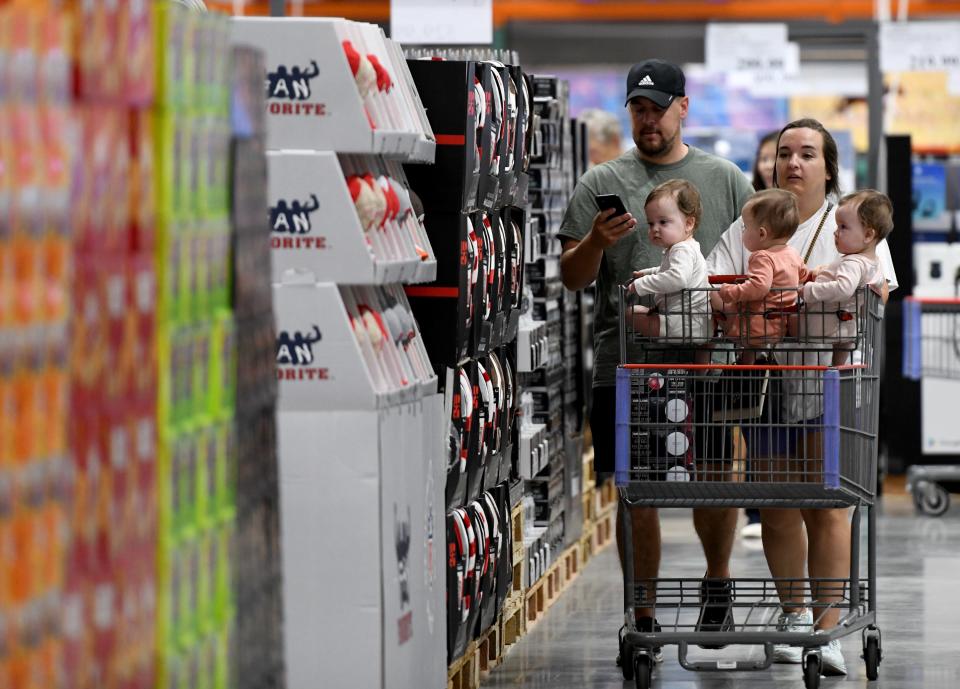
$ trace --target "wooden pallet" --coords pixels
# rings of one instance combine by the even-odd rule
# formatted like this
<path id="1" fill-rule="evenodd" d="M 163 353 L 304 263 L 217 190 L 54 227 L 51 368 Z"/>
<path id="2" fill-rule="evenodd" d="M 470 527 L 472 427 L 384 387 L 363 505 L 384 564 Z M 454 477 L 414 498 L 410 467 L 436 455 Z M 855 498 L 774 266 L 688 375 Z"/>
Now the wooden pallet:
<path id="1" fill-rule="evenodd" d="M 447 689 L 478 689 L 480 681 L 480 658 L 479 645 L 477 641 L 473 641 L 468 646 L 463 656 L 452 663 L 448 669 L 448 678 Z"/>
<path id="2" fill-rule="evenodd" d="M 487 673 L 502 662 L 505 649 L 502 620 L 502 613 L 490 628 L 480 638 L 478 644 L 478 649 L 479 669 L 480 673 Z"/>
<path id="3" fill-rule="evenodd" d="M 513 563 L 525 559 L 524 548 L 524 525 L 522 501 L 511 508 L 511 521 L 513 552 Z"/>
<path id="4" fill-rule="evenodd" d="M 608 478 L 600 487 L 600 503 L 598 511 L 601 513 L 609 509 L 616 504 L 618 497 L 617 490 L 613 478 Z"/>
<path id="5" fill-rule="evenodd" d="M 518 641 L 526 633 L 526 617 L 525 596 L 508 598 L 506 602 L 501 616 L 503 633 L 503 640 L 505 649 L 507 649 Z"/>
<path id="6" fill-rule="evenodd" d="M 608 509 L 600 515 L 594 526 L 591 536 L 593 540 L 592 545 L 592 550 L 594 555 L 598 553 L 605 547 L 614 540 L 615 534 L 614 530 L 615 526 L 616 513 L 616 509 Z"/>
<path id="7" fill-rule="evenodd" d="M 547 571 L 525 594 L 526 625 L 527 629 L 541 619 L 546 612 L 558 599 L 560 595 L 579 573 L 581 569 L 581 547 L 579 542 L 572 545 L 557 558 Z"/>
<path id="8" fill-rule="evenodd" d="M 592 487 L 595 483 L 596 477 L 594 467 L 594 452 L 592 446 L 584 452 L 582 467 L 582 477 L 583 485 L 588 485 Z"/>
<path id="9" fill-rule="evenodd" d="M 582 494 L 584 531 L 596 520 L 597 512 L 597 491 L 590 483 L 590 487 L 585 489 Z M 588 485 L 585 481 L 583 485 Z"/>

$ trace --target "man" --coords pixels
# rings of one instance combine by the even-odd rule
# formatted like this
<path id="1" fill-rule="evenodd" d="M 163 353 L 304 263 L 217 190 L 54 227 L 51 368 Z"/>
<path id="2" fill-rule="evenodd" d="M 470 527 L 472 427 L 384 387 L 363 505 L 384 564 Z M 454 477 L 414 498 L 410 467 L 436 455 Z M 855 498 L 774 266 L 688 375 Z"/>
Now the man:
<path id="1" fill-rule="evenodd" d="M 621 125 L 619 119 L 612 113 L 597 109 L 586 109 L 577 118 L 587 126 L 589 157 L 591 167 L 613 160 L 622 154 L 621 135 Z"/>
<path id="2" fill-rule="evenodd" d="M 613 160 L 588 170 L 578 183 L 560 229 L 563 250 L 561 268 L 563 283 L 571 290 L 581 289 L 596 281 L 593 400 L 591 420 L 597 481 L 604 481 L 614 470 L 615 376 L 619 358 L 618 286 L 633 279 L 633 271 L 660 264 L 661 252 L 648 241 L 643 203 L 654 186 L 673 178 L 687 179 L 699 189 L 704 211 L 695 236 L 706 256 L 737 216 L 752 190 L 746 177 L 733 164 L 684 144 L 681 125 L 688 112 L 684 72 L 677 66 L 654 58 L 631 67 L 627 78 L 626 101 L 636 147 Z M 729 566 L 737 516 L 736 509 L 694 509 L 694 525 L 703 546 L 707 567 L 701 593 L 700 631 L 719 631 L 731 628 Z M 655 508 L 630 508 L 636 582 L 657 578 L 661 551 L 659 519 Z M 598 213 L 597 194 L 618 194 L 629 212 L 617 217 L 611 209 Z M 651 632 L 655 627 L 653 606 L 636 608 L 638 630 Z M 624 548 L 620 526 L 623 515 L 618 515 L 618 544 L 622 563 Z M 628 359 L 636 361 L 642 353 L 628 350 Z"/>

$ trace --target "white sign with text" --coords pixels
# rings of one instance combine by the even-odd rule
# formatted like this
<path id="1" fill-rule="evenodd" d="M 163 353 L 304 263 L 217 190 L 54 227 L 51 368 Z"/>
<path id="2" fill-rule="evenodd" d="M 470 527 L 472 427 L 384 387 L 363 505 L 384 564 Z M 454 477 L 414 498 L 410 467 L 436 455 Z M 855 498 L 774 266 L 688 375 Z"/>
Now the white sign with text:
<path id="1" fill-rule="evenodd" d="M 798 69 L 799 64 L 798 53 L 788 41 L 787 25 L 782 23 L 754 23 L 748 24 L 712 23 L 707 26 L 705 45 L 706 68 L 715 73 L 736 72 L 793 73 Z"/>
<path id="2" fill-rule="evenodd" d="M 390 36 L 393 40 L 410 45 L 490 45 L 493 41 L 493 13 L 492 0 L 390 0 Z"/>
<path id="3" fill-rule="evenodd" d="M 880 25 L 879 41 L 880 45 L 880 64 L 882 72 L 936 71 L 960 71 L 960 22 L 921 22 L 887 22 Z"/>

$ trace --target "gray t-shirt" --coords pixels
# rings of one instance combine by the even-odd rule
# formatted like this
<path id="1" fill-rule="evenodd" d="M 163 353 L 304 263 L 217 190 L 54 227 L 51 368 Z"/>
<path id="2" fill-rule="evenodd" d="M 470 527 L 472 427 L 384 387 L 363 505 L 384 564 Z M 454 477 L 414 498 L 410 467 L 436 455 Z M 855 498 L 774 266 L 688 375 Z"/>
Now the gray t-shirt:
<path id="1" fill-rule="evenodd" d="M 635 230 L 605 251 L 599 268 L 595 309 L 595 357 L 593 386 L 611 386 L 615 384 L 616 367 L 620 363 L 619 342 L 618 286 L 631 280 L 633 271 L 659 265 L 663 250 L 649 243 L 644 210 L 645 199 L 655 186 L 671 179 L 686 179 L 696 186 L 701 196 L 703 214 L 695 236 L 704 255 L 708 255 L 722 234 L 739 215 L 742 207 L 754 190 L 745 176 L 733 163 L 690 146 L 687 155 L 678 163 L 659 165 L 643 161 L 634 147 L 618 158 L 590 169 L 579 180 L 563 219 L 559 233 L 561 239 L 582 240 L 589 232 L 598 209 L 594 196 L 601 194 L 618 194 L 626 208 L 638 221 Z M 638 362 L 639 352 L 628 352 L 628 359 Z"/>

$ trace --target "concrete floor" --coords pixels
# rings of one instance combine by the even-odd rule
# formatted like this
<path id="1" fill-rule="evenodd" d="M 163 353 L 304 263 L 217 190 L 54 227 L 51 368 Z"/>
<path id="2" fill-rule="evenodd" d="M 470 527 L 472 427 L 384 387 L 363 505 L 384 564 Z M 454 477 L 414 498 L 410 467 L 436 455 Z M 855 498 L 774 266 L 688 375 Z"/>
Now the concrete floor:
<path id="1" fill-rule="evenodd" d="M 883 634 L 884 657 L 878 682 L 867 683 L 859 633 L 842 640 L 849 675 L 844 678 L 822 678 L 821 687 L 861 685 L 873 689 L 960 689 L 960 507 L 955 507 L 942 518 L 915 517 L 908 496 L 888 496 L 880 509 L 878 560 L 878 622 Z M 609 547 L 591 562 L 544 618 L 508 652 L 504 662 L 481 683 L 481 687 L 570 688 L 633 688 L 633 682 L 625 682 L 614 661 L 617 653 L 617 632 L 622 620 L 622 583 L 615 547 Z M 776 665 L 767 671 L 723 673 L 690 673 L 678 665 L 675 647 L 665 647 L 665 662 L 654 669 L 653 686 L 665 689 L 731 689 L 738 687 L 773 689 L 803 688 L 800 666 Z M 688 510 L 663 510 L 663 576 L 702 576 L 703 559 Z M 738 540 L 732 563 L 735 577 L 769 576 L 761 550 Z M 731 647 L 722 651 L 691 650 L 691 658 L 724 655 L 742 658 L 760 656 L 760 647 Z"/>

